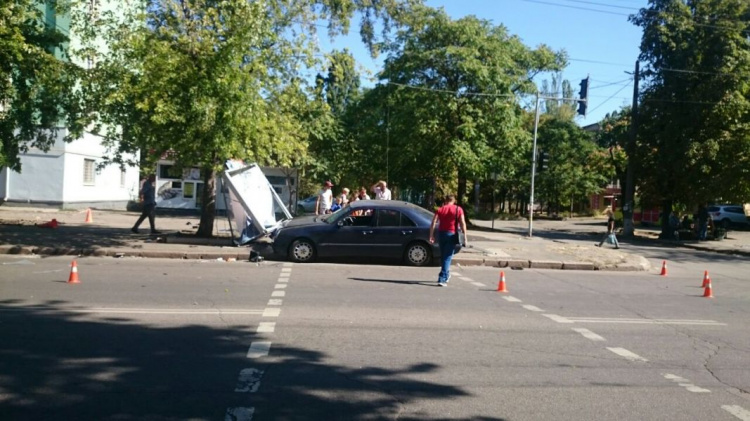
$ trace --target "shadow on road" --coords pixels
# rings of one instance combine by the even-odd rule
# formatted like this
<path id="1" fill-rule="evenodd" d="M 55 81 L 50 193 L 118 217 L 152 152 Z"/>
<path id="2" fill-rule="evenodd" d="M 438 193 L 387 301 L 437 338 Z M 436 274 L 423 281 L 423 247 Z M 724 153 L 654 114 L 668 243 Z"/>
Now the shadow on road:
<path id="1" fill-rule="evenodd" d="M 224 419 L 227 408 L 254 407 L 256 419 L 354 420 L 359 419 L 421 419 L 403 408 L 416 399 L 455 399 L 470 395 L 459 386 L 425 381 L 419 377 L 441 368 L 436 364 L 425 363 L 396 368 L 338 366 L 329 355 L 318 351 L 275 343 L 268 358 L 249 360 L 245 354 L 250 343 L 257 336 L 248 325 L 216 328 L 200 325 L 173 326 L 123 317 L 102 318 L 79 312 L 71 303 L 52 301 L 34 306 L 20 300 L 6 300 L 0 302 L 0 419 L 48 419 L 52 413 L 56 419 L 97 420 L 151 420 Z M 234 392 L 239 372 L 248 368 L 262 370 L 261 386 L 257 393 Z M 474 420 L 503 420 L 479 415 Z"/>
<path id="2" fill-rule="evenodd" d="M 419 285 L 433 287 L 440 287 L 435 280 L 435 282 L 425 281 L 396 280 L 388 279 L 379 279 L 357 278 L 348 278 L 348 279 L 357 281 L 370 282 L 389 283 L 403 285 Z"/>

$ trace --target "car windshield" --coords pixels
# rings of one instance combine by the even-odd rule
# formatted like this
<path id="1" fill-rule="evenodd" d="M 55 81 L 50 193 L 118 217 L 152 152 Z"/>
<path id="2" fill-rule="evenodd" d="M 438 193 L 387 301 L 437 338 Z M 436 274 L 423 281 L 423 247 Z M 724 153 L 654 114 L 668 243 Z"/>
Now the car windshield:
<path id="1" fill-rule="evenodd" d="M 330 224 L 335 224 L 340 219 L 341 215 L 345 214 L 349 207 L 349 204 L 347 204 L 342 207 L 333 213 L 324 215 L 319 218 L 320 221 Z"/>

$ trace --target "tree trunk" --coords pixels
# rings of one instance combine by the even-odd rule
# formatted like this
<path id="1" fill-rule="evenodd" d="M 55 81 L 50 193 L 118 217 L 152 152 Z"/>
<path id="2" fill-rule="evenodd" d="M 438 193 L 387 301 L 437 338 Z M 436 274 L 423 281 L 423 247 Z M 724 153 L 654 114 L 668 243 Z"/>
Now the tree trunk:
<path id="1" fill-rule="evenodd" d="M 467 183 L 466 178 L 459 174 L 458 185 L 457 197 L 457 201 L 458 205 L 463 206 L 463 198 L 465 197 L 466 193 L 466 185 Z"/>
<path id="2" fill-rule="evenodd" d="M 215 187 L 216 171 L 212 168 L 204 168 L 203 173 L 204 188 L 202 194 L 201 213 L 199 227 L 196 233 L 197 237 L 209 238 L 213 237 L 213 231 L 216 208 L 216 191 Z"/>
<path id="3" fill-rule="evenodd" d="M 675 237 L 671 231 L 670 233 L 669 221 L 669 217 L 672 210 L 672 206 L 673 204 L 671 199 L 665 199 L 662 203 L 662 211 L 660 216 L 661 226 L 661 232 L 659 238 L 662 239 L 672 239 Z"/>

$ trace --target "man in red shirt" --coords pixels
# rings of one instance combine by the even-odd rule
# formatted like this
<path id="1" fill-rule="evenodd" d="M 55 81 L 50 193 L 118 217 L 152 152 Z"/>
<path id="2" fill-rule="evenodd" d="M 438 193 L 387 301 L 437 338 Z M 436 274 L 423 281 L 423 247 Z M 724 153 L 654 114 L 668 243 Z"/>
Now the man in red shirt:
<path id="1" fill-rule="evenodd" d="M 460 230 L 466 235 L 467 229 L 463 209 L 455 204 L 456 199 L 454 195 L 448 195 L 442 207 L 438 209 L 433 218 L 430 230 L 430 243 L 435 243 L 435 238 L 434 234 L 436 223 L 438 226 L 438 242 L 441 252 L 441 270 L 438 277 L 438 286 L 446 287 L 450 277 L 450 267 L 452 258 L 455 252 L 457 222 L 460 223 Z M 466 247 L 466 241 L 461 245 Z"/>

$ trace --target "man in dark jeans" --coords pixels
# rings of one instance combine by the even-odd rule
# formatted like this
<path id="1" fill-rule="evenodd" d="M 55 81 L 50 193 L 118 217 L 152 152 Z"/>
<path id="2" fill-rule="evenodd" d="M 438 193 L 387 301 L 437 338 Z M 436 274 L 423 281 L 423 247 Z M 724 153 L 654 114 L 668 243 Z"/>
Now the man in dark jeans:
<path id="1" fill-rule="evenodd" d="M 134 233 L 138 233 L 138 229 L 141 223 L 148 217 L 151 231 L 151 234 L 160 234 L 160 232 L 155 229 L 155 208 L 156 204 L 155 199 L 155 189 L 154 185 L 155 181 L 155 175 L 151 174 L 143 184 L 139 194 L 142 205 L 143 206 L 142 213 L 137 221 L 131 230 Z"/>

